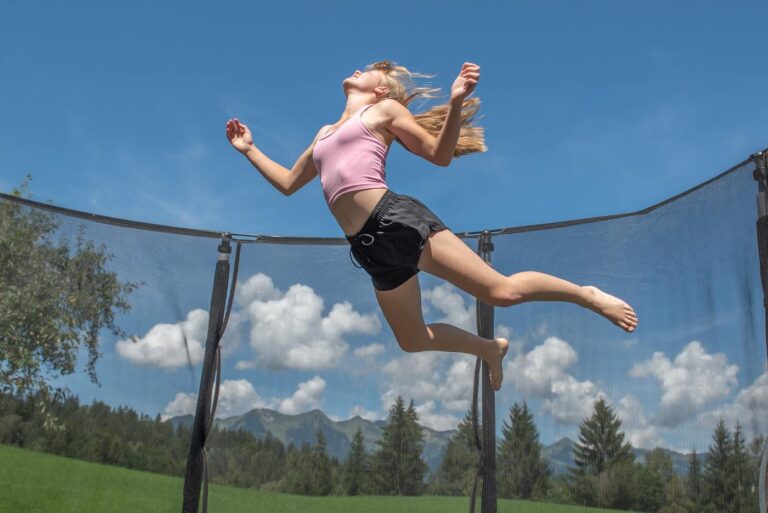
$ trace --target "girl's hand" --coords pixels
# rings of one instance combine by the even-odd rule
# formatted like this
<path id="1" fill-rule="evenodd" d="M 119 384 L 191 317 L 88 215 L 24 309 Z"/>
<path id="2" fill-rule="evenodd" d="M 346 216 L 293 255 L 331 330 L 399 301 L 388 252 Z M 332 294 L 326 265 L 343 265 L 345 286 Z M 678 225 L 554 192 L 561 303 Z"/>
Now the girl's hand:
<path id="1" fill-rule="evenodd" d="M 235 149 L 242 153 L 246 153 L 253 145 L 252 134 L 246 125 L 241 123 L 236 118 L 228 120 L 226 127 L 226 133 L 229 141 Z"/>
<path id="2" fill-rule="evenodd" d="M 451 101 L 458 101 L 462 100 L 471 94 L 474 90 L 479 79 L 480 73 L 479 74 L 480 67 L 477 65 L 469 62 L 465 62 L 451 89 Z"/>

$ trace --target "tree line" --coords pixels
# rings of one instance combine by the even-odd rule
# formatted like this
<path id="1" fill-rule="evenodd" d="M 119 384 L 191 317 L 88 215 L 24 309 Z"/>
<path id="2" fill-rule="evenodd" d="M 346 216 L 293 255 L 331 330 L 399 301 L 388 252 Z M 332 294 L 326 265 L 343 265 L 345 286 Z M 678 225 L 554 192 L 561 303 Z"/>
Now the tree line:
<path id="1" fill-rule="evenodd" d="M 574 465 L 556 477 L 548 466 L 532 414 L 526 403 L 513 405 L 502 426 L 502 435 L 496 448 L 497 470 L 497 490 L 499 498 L 520 499 L 618 509 L 665 513 L 758 513 L 758 465 L 763 436 L 754 439 L 748 446 L 739 423 L 732 433 L 721 420 L 714 429 L 708 453 L 700 455 L 694 450 L 688 457 L 686 473 L 678 476 L 668 451 L 658 448 L 647 453 L 643 464 L 635 460 L 631 445 L 620 430 L 621 420 L 603 399 L 595 401 L 593 414 L 581 423 L 573 452 Z M 425 436 L 412 400 L 409 405 L 398 395 L 372 452 L 366 450 L 361 429 L 356 432 L 344 462 L 327 455 L 325 438 L 318 426 L 315 444 L 287 445 L 270 434 L 258 439 L 246 431 L 229 431 L 214 427 L 207 446 L 210 475 L 213 483 L 306 495 L 469 495 L 479 460 L 469 411 L 445 447 L 440 467 L 427 478 L 428 468 L 423 459 Z M 183 477 L 191 433 L 190 427 L 141 414 L 124 407 L 112 408 L 101 402 L 81 406 L 77 397 L 67 396 L 53 401 L 42 391 L 26 396 L 0 394 L 0 443 L 101 463 Z M 52 415 L 59 420 L 53 427 L 45 422 Z"/>
<path id="2" fill-rule="evenodd" d="M 318 426 L 315 444 L 286 445 L 270 434 L 258 439 L 245 430 L 231 431 L 214 426 L 206 446 L 211 482 L 242 487 L 257 487 L 267 490 L 308 495 L 350 494 L 418 495 L 424 492 L 424 476 L 429 468 L 423 460 L 424 434 L 412 401 L 406 409 L 403 397 L 398 397 L 391 409 L 373 454 L 367 454 L 359 428 L 353 439 L 347 460 L 343 462 L 328 456 L 324 437 Z M 89 405 L 81 405 L 76 395 L 52 396 L 42 390 L 25 396 L 0 393 L 0 443 L 87 461 L 183 477 L 191 436 L 191 427 L 180 424 L 176 426 L 157 415 L 153 418 L 125 407 L 112 408 L 103 402 L 95 401 Z M 52 424 L 48 422 L 51 417 L 57 420 Z"/>

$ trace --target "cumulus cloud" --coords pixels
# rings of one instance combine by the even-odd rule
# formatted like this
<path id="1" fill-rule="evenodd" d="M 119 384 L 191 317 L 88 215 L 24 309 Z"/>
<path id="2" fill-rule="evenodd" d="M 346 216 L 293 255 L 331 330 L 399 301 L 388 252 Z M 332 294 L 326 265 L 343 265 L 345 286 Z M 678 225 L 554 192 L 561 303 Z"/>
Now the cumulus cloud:
<path id="1" fill-rule="evenodd" d="M 437 413 L 435 401 L 429 400 L 418 406 L 414 407 L 422 424 L 426 425 L 435 430 L 439 431 L 443 431 L 456 429 L 461 419 L 455 415 Z"/>
<path id="2" fill-rule="evenodd" d="M 236 293 L 236 301 L 241 306 L 246 307 L 255 301 L 263 301 L 276 300 L 280 299 L 281 294 L 279 290 L 275 288 L 274 284 L 270 277 L 262 273 L 258 273 L 248 278 L 244 283 L 238 283 Z"/>
<path id="3" fill-rule="evenodd" d="M 621 419 L 622 423 L 621 429 L 626 435 L 626 439 L 631 443 L 633 447 L 639 448 L 652 449 L 666 445 L 655 426 L 651 424 L 645 416 L 642 405 L 638 399 L 631 395 L 626 395 L 620 399 L 619 404 L 615 406 L 616 415 Z"/>
<path id="4" fill-rule="evenodd" d="M 294 284 L 284 293 L 275 287 L 271 278 L 260 273 L 246 280 L 238 296 L 238 302 L 243 305 L 251 324 L 250 344 L 257 356 L 255 360 L 238 362 L 236 368 L 241 369 L 257 366 L 273 369 L 323 369 L 336 366 L 347 351 L 349 346 L 344 339 L 345 335 L 355 333 L 370 335 L 378 333 L 381 328 L 381 322 L 375 313 L 364 315 L 355 311 L 348 301 L 334 304 L 327 316 L 323 316 L 324 302 L 309 286 Z"/>
<path id="5" fill-rule="evenodd" d="M 381 396 L 382 409 L 384 418 L 399 394 L 407 403 L 413 398 L 420 422 L 424 425 L 436 430 L 454 429 L 459 420 L 455 412 L 466 412 L 470 407 L 475 359 L 472 355 L 432 351 L 409 353 L 391 360 L 381 369 L 387 386 Z"/>
<path id="6" fill-rule="evenodd" d="M 225 380 L 221 384 L 216 414 L 216 418 L 224 418 L 243 414 L 257 408 L 267 408 L 274 409 L 284 414 L 297 414 L 320 406 L 327 383 L 318 375 L 308 381 L 300 383 L 293 395 L 287 398 L 262 398 L 256 391 L 251 383 L 245 379 L 237 380 Z M 162 416 L 165 419 L 175 416 L 190 414 L 194 414 L 197 400 L 197 394 L 178 393 L 174 399 L 166 406 Z"/>
<path id="7" fill-rule="evenodd" d="M 698 424 L 711 430 L 721 419 L 733 430 L 737 422 L 753 437 L 765 433 L 768 428 L 768 372 L 764 372 L 749 386 L 740 391 L 732 403 L 718 407 L 710 411 L 702 413 L 698 419 Z"/>
<path id="8" fill-rule="evenodd" d="M 724 354 L 708 354 L 700 342 L 692 341 L 671 361 L 663 352 L 655 352 L 650 359 L 634 365 L 629 374 L 634 377 L 650 376 L 657 379 L 662 389 L 662 394 L 658 410 L 653 423 L 667 427 L 674 427 L 691 419 L 702 411 L 704 406 L 727 396 L 737 384 L 738 365 L 729 365 Z"/>
<path id="9" fill-rule="evenodd" d="M 597 386 L 590 381 L 579 381 L 565 371 L 577 362 L 579 356 L 569 343 L 551 335 L 544 342 L 527 353 L 519 354 L 505 366 L 505 382 L 514 386 L 517 392 L 524 397 L 539 398 L 543 400 L 543 407 L 558 422 L 564 424 L 580 423 L 592 413 L 594 401 L 602 395 Z"/>
<path id="10" fill-rule="evenodd" d="M 300 383 L 296 392 L 290 397 L 279 401 L 278 406 L 278 411 L 285 414 L 296 414 L 319 407 L 321 398 L 326 386 L 326 382 L 317 375 L 314 378 L 306 382 Z"/>
<path id="11" fill-rule="evenodd" d="M 384 353 L 385 349 L 384 345 L 379 343 L 376 343 L 365 346 L 359 347 L 354 350 L 354 355 L 359 358 L 366 360 L 374 359 L 376 357 Z"/>
<path id="12" fill-rule="evenodd" d="M 203 359 L 208 320 L 208 312 L 201 309 L 195 309 L 188 313 L 186 320 L 175 324 L 160 323 L 154 326 L 142 337 L 138 338 L 134 341 L 129 339 L 117 341 L 115 347 L 120 356 L 140 365 L 147 365 L 164 369 L 173 369 L 187 365 L 190 360 L 194 364 L 200 363 Z M 189 353 L 188 359 L 184 342 L 185 336 Z"/>
<path id="13" fill-rule="evenodd" d="M 444 313 L 443 317 L 437 319 L 432 322 L 445 322 L 461 328 L 472 333 L 476 333 L 477 329 L 476 318 L 476 307 L 473 301 L 465 302 L 465 296 L 459 293 L 455 287 L 447 283 L 445 283 L 431 289 L 422 292 L 422 300 L 433 306 Z"/>
<path id="14" fill-rule="evenodd" d="M 194 394 L 178 393 L 174 399 L 166 406 L 162 415 L 161 416 L 162 420 L 166 420 L 170 418 L 185 415 L 194 414 L 196 409 L 196 395 Z"/>
<path id="15" fill-rule="evenodd" d="M 118 340 L 114 346 L 120 356 L 136 364 L 156 367 L 167 370 L 185 366 L 190 362 L 194 365 L 201 363 L 204 357 L 209 317 L 209 313 L 202 309 L 194 309 L 187 314 L 186 320 L 176 323 L 160 323 L 155 325 L 141 338 Z M 233 311 L 230 316 L 224 336 L 220 343 L 223 358 L 229 355 L 238 347 L 240 338 L 240 327 L 244 318 L 239 312 Z M 187 355 L 187 347 L 189 352 L 189 359 Z"/>
<path id="16" fill-rule="evenodd" d="M 370 410 L 358 405 L 355 405 L 350 412 L 350 418 L 357 416 L 359 416 L 362 418 L 373 422 L 382 418 L 382 415 L 378 412 Z"/>

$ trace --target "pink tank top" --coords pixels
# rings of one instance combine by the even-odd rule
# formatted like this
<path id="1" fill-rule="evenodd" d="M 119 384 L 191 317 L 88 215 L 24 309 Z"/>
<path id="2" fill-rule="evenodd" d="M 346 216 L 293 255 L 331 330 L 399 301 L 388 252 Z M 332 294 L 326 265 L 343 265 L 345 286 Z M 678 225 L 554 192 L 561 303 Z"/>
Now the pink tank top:
<path id="1" fill-rule="evenodd" d="M 326 201 L 330 208 L 341 194 L 352 191 L 373 188 L 386 188 L 385 163 L 389 148 L 368 129 L 361 120 L 361 115 L 372 103 L 361 108 L 333 132 L 317 140 L 313 149 L 312 156 L 320 178 Z"/>

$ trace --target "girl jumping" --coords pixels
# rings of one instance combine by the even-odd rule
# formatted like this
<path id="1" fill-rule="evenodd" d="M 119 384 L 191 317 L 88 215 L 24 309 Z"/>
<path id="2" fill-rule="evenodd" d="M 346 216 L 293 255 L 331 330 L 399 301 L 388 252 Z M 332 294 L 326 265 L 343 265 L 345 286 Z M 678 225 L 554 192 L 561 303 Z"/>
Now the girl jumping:
<path id="1" fill-rule="evenodd" d="M 507 276 L 497 272 L 460 239 L 430 210 L 415 197 L 395 193 L 386 186 L 385 161 L 392 143 L 395 139 L 409 151 L 440 167 L 447 167 L 454 157 L 485 150 L 482 127 L 472 125 L 471 118 L 480 106 L 477 97 L 466 99 L 474 90 L 480 77 L 480 66 L 466 61 L 451 88 L 450 102 L 414 116 L 407 107 L 415 97 L 431 98 L 440 90 L 416 86 L 413 77 L 426 77 L 389 61 L 379 61 L 353 73 L 342 82 L 347 104 L 337 123 L 321 127 L 311 143 L 290 170 L 271 160 L 254 145 L 250 129 L 235 118 L 227 121 L 226 134 L 232 146 L 244 155 L 272 185 L 285 195 L 291 195 L 319 175 L 326 201 L 350 245 L 350 253 L 371 278 L 378 304 L 400 347 L 407 352 L 432 350 L 468 353 L 482 358 L 488 364 L 494 389 L 498 390 L 502 382 L 502 361 L 508 349 L 506 338 L 486 339 L 445 323 L 424 324 L 418 272 L 425 271 L 449 282 L 487 304 L 504 307 L 530 301 L 564 301 L 574 303 L 598 313 L 629 333 L 638 326 L 638 316 L 627 303 L 590 285 L 580 286 L 554 276 L 534 271 L 520 272 Z"/>

